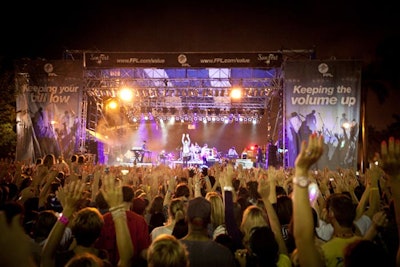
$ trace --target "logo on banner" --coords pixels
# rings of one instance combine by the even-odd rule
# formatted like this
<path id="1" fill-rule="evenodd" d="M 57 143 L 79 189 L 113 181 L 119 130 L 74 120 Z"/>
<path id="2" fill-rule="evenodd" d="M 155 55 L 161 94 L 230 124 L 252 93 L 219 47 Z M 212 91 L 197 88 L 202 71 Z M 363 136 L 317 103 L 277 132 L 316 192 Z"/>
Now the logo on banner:
<path id="1" fill-rule="evenodd" d="M 180 64 L 184 67 L 186 67 L 190 66 L 187 62 L 187 56 L 184 54 L 180 54 L 177 59 Z"/>
<path id="2" fill-rule="evenodd" d="M 272 61 L 273 62 L 278 62 L 279 60 L 279 56 L 277 54 L 273 54 L 271 53 L 267 55 L 259 54 L 258 55 L 257 59 L 260 61 L 264 62 L 265 64 L 270 65 Z"/>
<path id="3" fill-rule="evenodd" d="M 49 74 L 49 73 L 53 72 L 54 68 L 52 64 L 50 63 L 46 63 L 44 66 L 44 71 Z"/>
<path id="4" fill-rule="evenodd" d="M 107 61 L 109 60 L 109 56 L 104 54 L 94 55 L 93 54 L 90 56 L 90 60 L 93 61 L 94 61 L 98 64 L 102 64 L 103 61 Z"/>
<path id="5" fill-rule="evenodd" d="M 326 63 L 322 63 L 318 65 L 318 70 L 323 76 L 324 77 L 332 77 L 334 76 L 330 73 L 328 73 L 329 69 L 329 67 Z"/>
<path id="6" fill-rule="evenodd" d="M 55 73 L 53 73 L 54 69 L 54 68 L 53 64 L 49 63 L 46 63 L 43 67 L 44 71 L 49 75 L 47 76 L 58 76 Z"/>

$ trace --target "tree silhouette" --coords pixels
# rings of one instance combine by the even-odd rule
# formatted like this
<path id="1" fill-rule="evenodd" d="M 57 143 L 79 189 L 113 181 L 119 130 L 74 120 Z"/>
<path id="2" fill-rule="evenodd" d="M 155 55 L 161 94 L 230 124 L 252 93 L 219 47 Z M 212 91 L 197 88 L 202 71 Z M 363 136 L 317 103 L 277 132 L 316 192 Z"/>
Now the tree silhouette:
<path id="1" fill-rule="evenodd" d="M 0 105 L 0 158 L 5 158 L 14 159 L 16 144 L 17 135 L 16 134 L 16 118 L 15 107 L 16 105 L 14 79 L 14 73 L 12 69 L 12 62 L 9 61 L 3 58 L 0 58 L 0 88 L 1 92 Z"/>

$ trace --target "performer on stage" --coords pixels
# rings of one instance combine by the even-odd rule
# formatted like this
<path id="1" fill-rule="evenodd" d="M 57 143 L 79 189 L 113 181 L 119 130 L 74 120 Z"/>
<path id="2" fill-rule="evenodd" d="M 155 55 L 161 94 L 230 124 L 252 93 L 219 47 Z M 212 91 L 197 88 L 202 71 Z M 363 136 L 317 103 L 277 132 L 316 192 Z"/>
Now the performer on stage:
<path id="1" fill-rule="evenodd" d="M 143 163 L 145 154 L 147 150 L 147 144 L 146 140 L 143 140 L 142 146 L 141 144 L 142 149 L 140 157 L 140 162 Z"/>
<path id="2" fill-rule="evenodd" d="M 210 155 L 209 156 L 209 151 L 208 144 L 204 144 L 202 148 L 201 149 L 201 155 L 203 162 L 204 165 L 207 165 L 207 159 Z"/>
<path id="3" fill-rule="evenodd" d="M 191 141 L 189 135 L 190 134 L 183 134 L 182 137 L 182 155 L 183 167 L 187 167 L 188 165 L 188 161 L 190 160 L 191 156 L 190 149 Z M 186 135 L 186 140 L 185 138 Z"/>
<path id="4" fill-rule="evenodd" d="M 228 150 L 228 158 L 231 159 L 236 159 L 238 158 L 238 154 L 234 146 L 232 147 Z"/>
<path id="5" fill-rule="evenodd" d="M 211 151 L 212 153 L 211 157 L 215 159 L 218 158 L 219 158 L 218 151 L 216 147 L 213 147 Z"/>
<path id="6" fill-rule="evenodd" d="M 191 149 L 192 158 L 194 161 L 198 161 L 200 159 L 201 149 L 197 142 L 196 143 L 192 143 L 191 146 L 190 151 Z"/>
<path id="7" fill-rule="evenodd" d="M 265 154 L 261 146 L 256 145 L 255 147 L 256 149 L 256 167 L 260 168 L 264 168 L 265 158 Z"/>

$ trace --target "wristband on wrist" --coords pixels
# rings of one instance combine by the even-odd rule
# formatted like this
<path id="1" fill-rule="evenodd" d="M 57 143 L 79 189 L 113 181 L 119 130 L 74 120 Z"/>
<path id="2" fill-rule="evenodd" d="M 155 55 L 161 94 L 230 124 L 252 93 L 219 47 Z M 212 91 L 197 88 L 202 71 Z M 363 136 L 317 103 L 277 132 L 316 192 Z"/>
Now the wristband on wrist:
<path id="1" fill-rule="evenodd" d="M 304 176 L 298 176 L 300 177 L 295 176 L 294 178 L 293 176 L 293 184 L 297 185 L 302 188 L 308 188 L 308 186 L 311 182 L 308 177 Z"/>
<path id="2" fill-rule="evenodd" d="M 225 191 L 232 191 L 235 189 L 231 186 L 224 186 L 223 189 Z"/>
<path id="3" fill-rule="evenodd" d="M 109 210 L 110 212 L 121 209 L 124 209 L 124 204 L 122 204 L 112 207 L 110 207 Z"/>
<path id="4" fill-rule="evenodd" d="M 59 218 L 59 222 L 66 226 L 68 225 L 69 221 L 69 219 L 65 216 L 62 214 L 61 215 Z"/>

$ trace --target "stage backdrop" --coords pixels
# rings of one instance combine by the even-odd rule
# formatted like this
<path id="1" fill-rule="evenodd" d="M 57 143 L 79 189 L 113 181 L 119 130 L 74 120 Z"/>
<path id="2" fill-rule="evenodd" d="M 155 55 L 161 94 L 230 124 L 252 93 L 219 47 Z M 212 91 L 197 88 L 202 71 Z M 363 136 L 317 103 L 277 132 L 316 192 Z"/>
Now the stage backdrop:
<path id="1" fill-rule="evenodd" d="M 82 62 L 66 61 L 26 60 L 16 61 L 16 73 L 17 77 L 16 81 L 17 95 L 16 99 L 17 125 L 17 139 L 16 160 L 31 162 L 38 158 L 51 153 L 58 157 L 61 156 L 68 158 L 72 155 L 78 142 L 80 128 L 79 126 L 81 89 L 82 83 Z"/>
<path id="2" fill-rule="evenodd" d="M 312 168 L 322 169 L 326 167 L 330 169 L 340 168 L 357 168 L 358 150 L 358 143 L 360 131 L 361 81 L 361 63 L 357 61 L 346 61 L 330 60 L 326 61 L 316 60 L 308 61 L 287 61 L 284 66 L 284 79 L 286 140 L 287 153 L 286 158 L 288 167 L 293 167 L 297 155 L 299 151 L 302 140 L 308 140 L 309 133 L 316 132 L 324 135 L 324 153 L 322 157 Z"/>

